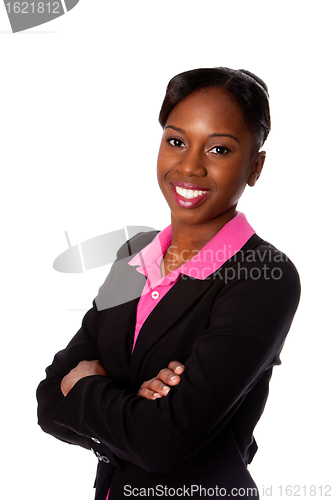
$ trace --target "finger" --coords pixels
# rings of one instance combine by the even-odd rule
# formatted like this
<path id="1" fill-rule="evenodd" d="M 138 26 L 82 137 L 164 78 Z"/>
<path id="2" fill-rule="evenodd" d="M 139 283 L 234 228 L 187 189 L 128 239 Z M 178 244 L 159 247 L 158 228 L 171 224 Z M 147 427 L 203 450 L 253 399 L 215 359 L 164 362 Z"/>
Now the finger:
<path id="1" fill-rule="evenodd" d="M 162 395 L 160 396 L 165 396 L 169 393 L 170 387 L 162 382 L 159 378 L 154 378 L 144 383 L 141 387 L 145 387 L 156 393 Z"/>
<path id="2" fill-rule="evenodd" d="M 166 368 L 161 370 L 158 374 L 156 378 L 168 385 L 175 385 L 179 384 L 181 380 L 179 376 L 174 371 L 169 369 L 170 368 Z"/>
<path id="3" fill-rule="evenodd" d="M 158 378 L 154 378 L 147 381 L 146 381 L 142 384 L 140 389 L 148 389 L 154 393 L 159 395 L 161 396 L 165 396 L 169 393 L 170 388 L 159 379 Z"/>
<path id="4" fill-rule="evenodd" d="M 141 386 L 137 394 L 138 395 L 142 397 L 150 400 L 154 400 L 162 397 L 162 395 L 151 390 L 147 387 L 143 387 Z"/>
<path id="5" fill-rule="evenodd" d="M 183 364 L 177 361 L 171 361 L 168 366 L 169 369 L 175 372 L 175 374 L 181 375 L 180 374 L 184 372 L 185 367 Z"/>

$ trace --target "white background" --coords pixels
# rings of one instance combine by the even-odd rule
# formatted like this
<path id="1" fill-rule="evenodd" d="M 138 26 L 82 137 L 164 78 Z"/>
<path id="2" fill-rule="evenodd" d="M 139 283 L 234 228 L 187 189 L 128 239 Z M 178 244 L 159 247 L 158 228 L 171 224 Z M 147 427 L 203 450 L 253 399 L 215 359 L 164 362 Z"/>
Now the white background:
<path id="1" fill-rule="evenodd" d="M 262 489 L 272 486 L 272 499 L 282 498 L 279 486 L 291 485 L 300 498 L 307 498 L 303 487 L 318 486 L 332 484 L 332 376 L 331 235 L 332 133 L 331 5 L 329 1 L 211 1 L 157 0 L 116 2 L 82 0 L 74 10 L 56 20 L 26 32 L 12 34 L 4 5 L 0 4 L 0 52 L 1 56 L 0 113 L 1 217 L 2 369 L 2 464 L 1 497 L 8 499 L 26 496 L 35 500 L 92 500 L 96 460 L 90 452 L 63 443 L 43 433 L 36 424 L 35 390 L 55 352 L 64 347 L 79 327 L 83 311 L 88 309 L 107 273 L 108 266 L 79 275 L 58 273 L 52 269 L 53 260 L 68 247 L 63 231 L 67 231 L 73 244 L 128 225 L 145 225 L 160 229 L 169 224 L 169 211 L 155 180 L 155 165 L 161 132 L 157 119 L 167 81 L 178 72 L 199 67 L 223 66 L 248 69 L 265 80 L 271 95 L 272 131 L 266 145 L 267 158 L 263 174 L 255 189 L 248 188 L 239 205 L 258 234 L 285 252 L 295 263 L 302 277 L 302 300 L 282 355 L 282 366 L 275 368 L 268 404 L 255 433 L 260 448 L 250 468 L 263 498 L 270 493 Z"/>

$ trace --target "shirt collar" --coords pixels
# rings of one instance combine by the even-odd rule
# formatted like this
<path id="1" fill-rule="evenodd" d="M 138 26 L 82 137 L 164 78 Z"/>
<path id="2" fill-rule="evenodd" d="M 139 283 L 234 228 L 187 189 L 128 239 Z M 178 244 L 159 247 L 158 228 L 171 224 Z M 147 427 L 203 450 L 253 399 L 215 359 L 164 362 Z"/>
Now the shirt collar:
<path id="1" fill-rule="evenodd" d="M 242 212 L 236 212 L 236 216 L 232 219 L 198 252 L 196 256 L 165 277 L 173 281 L 182 273 L 193 278 L 204 280 L 218 269 L 228 260 L 239 251 L 255 232 L 248 222 L 245 216 Z M 170 224 L 156 236 L 153 241 L 141 250 L 128 264 L 132 266 L 141 266 L 136 270 L 147 276 L 149 270 L 149 276 L 153 282 L 161 279 L 160 270 L 161 261 L 172 240 L 172 230 Z"/>

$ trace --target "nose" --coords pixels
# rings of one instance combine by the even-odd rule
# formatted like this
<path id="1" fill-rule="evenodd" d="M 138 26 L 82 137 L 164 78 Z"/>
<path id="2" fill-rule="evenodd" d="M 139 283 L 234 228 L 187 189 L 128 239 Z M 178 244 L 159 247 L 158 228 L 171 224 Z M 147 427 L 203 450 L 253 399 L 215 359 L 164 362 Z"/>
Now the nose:
<path id="1" fill-rule="evenodd" d="M 199 152 L 193 150 L 188 152 L 184 155 L 183 155 L 177 166 L 177 171 L 181 173 L 185 176 L 191 177 L 194 176 L 204 177 L 207 173 L 204 163 L 203 159 Z"/>

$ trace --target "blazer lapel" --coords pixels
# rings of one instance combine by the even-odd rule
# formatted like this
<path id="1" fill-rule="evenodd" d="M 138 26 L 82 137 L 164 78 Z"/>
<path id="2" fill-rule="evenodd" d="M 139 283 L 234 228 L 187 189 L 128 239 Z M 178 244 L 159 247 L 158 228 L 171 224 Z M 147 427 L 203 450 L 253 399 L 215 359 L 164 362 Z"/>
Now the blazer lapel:
<path id="1" fill-rule="evenodd" d="M 144 323 L 140 331 L 131 360 L 131 375 L 135 376 L 138 372 L 139 367 L 143 358 L 148 350 L 180 319 L 180 317 L 193 307 L 200 298 L 213 284 L 213 280 L 200 280 L 189 277 L 185 275 L 181 275 L 179 279 L 155 307 Z"/>

